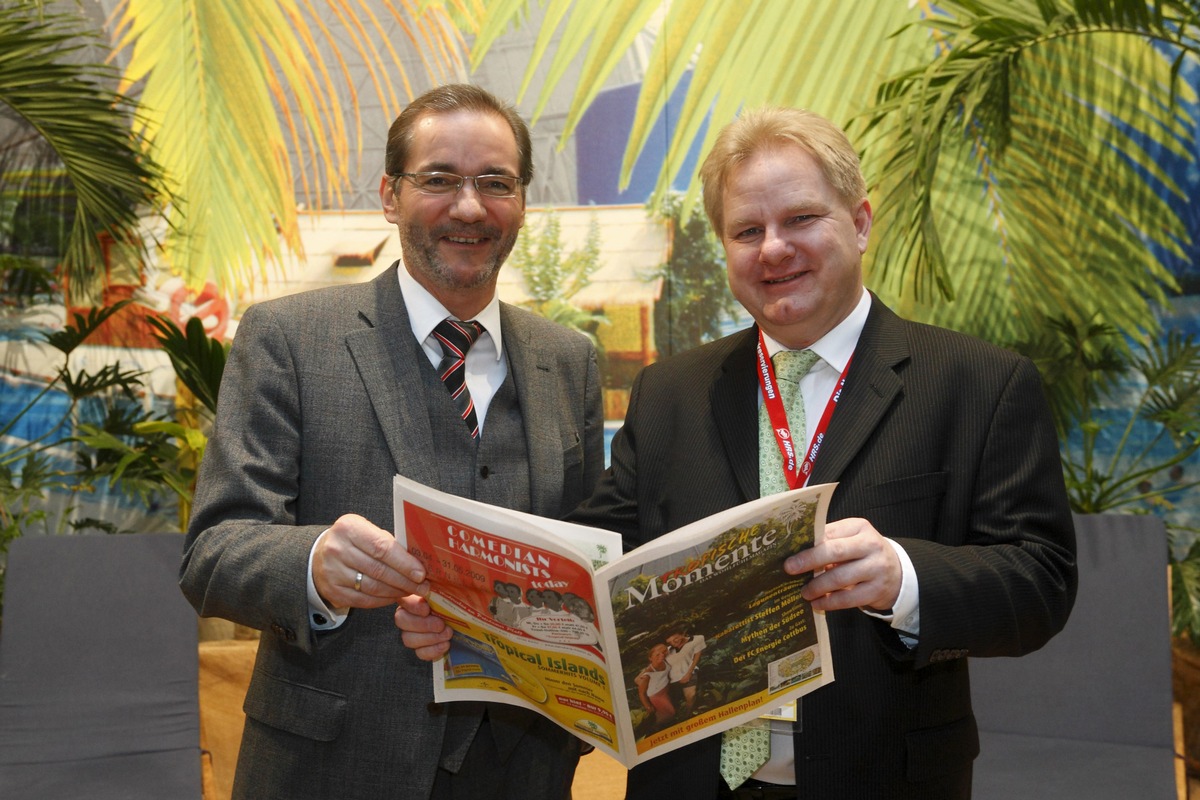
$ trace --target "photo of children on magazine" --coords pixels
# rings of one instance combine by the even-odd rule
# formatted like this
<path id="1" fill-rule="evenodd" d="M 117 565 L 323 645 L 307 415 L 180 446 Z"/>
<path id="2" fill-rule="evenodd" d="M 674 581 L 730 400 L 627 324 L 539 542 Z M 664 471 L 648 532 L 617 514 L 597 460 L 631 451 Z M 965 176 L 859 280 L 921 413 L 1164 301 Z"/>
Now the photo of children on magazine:
<path id="1" fill-rule="evenodd" d="M 639 736 L 647 735 L 665 727 L 682 716 L 690 716 L 695 713 L 695 704 L 700 672 L 698 666 L 705 643 L 704 637 L 699 635 L 688 636 L 681 628 L 675 628 L 663 641 L 653 643 L 648 651 L 649 663 L 634 680 L 640 701 L 646 714 L 638 729 Z"/>

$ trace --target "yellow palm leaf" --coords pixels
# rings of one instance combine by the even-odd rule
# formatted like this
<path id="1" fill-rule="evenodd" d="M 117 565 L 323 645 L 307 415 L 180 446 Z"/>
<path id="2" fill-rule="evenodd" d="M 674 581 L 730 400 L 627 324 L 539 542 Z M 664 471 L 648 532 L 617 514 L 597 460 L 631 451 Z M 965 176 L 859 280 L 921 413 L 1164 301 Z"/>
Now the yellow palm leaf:
<path id="1" fill-rule="evenodd" d="M 139 108 L 146 120 L 141 131 L 150 143 L 150 153 L 163 165 L 169 188 L 177 200 L 168 214 L 170 230 L 162 250 L 167 266 L 196 286 L 210 279 L 235 290 L 268 277 L 280 262 L 284 248 L 301 251 L 293 186 L 297 178 L 288 148 L 312 166 L 299 172 L 305 203 L 318 209 L 324 196 L 340 206 L 340 193 L 349 180 L 350 140 L 360 143 L 358 98 L 346 57 L 320 14 L 332 14 L 351 42 L 346 46 L 366 66 L 373 90 L 387 114 L 394 113 L 414 94 L 397 45 L 384 30 L 389 17 L 375 12 L 380 5 L 362 0 L 334 0 L 321 6 L 305 0 L 124 0 L 114 15 L 113 37 L 117 49 L 129 52 L 123 85 L 140 87 Z M 451 22 L 451 12 L 460 23 L 472 25 L 477 3 L 399 2 L 386 7 L 434 80 L 463 76 L 465 68 L 461 35 Z M 407 97 L 396 94 L 397 82 Z"/>

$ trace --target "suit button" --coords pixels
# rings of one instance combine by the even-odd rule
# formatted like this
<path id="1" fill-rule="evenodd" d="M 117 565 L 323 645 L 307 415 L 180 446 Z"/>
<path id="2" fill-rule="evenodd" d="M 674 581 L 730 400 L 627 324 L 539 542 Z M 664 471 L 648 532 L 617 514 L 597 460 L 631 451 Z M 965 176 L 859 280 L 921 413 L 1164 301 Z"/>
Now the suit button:
<path id="1" fill-rule="evenodd" d="M 293 641 L 297 638 L 295 632 L 278 623 L 272 623 L 271 628 L 272 632 L 287 641 Z"/>
<path id="2" fill-rule="evenodd" d="M 327 618 L 322 614 L 317 613 L 313 615 L 314 624 L 320 625 L 324 625 L 328 624 Z"/>
<path id="3" fill-rule="evenodd" d="M 486 479 L 489 477 L 490 472 L 489 467 L 485 465 L 480 468 L 480 474 L 481 478 Z"/>

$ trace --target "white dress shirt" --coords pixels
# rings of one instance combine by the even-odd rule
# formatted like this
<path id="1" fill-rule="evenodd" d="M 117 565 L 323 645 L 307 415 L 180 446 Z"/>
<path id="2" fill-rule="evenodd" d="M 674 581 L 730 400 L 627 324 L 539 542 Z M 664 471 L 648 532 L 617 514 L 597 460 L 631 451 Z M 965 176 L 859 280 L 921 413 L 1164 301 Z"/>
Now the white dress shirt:
<path id="1" fill-rule="evenodd" d="M 486 414 L 492 400 L 507 375 L 507 363 L 502 357 L 502 335 L 498 297 L 494 296 L 488 305 L 472 319 L 484 326 L 484 332 L 466 354 L 466 386 L 474 402 L 481 436 L 484 430 Z M 435 326 L 451 315 L 442 305 L 401 266 L 398 270 L 399 282 L 413 333 L 434 367 L 442 360 L 442 347 L 432 332 Z"/>
<path id="2" fill-rule="evenodd" d="M 481 437 L 484 431 L 487 409 L 507 374 L 507 362 L 502 356 L 502 332 L 499 299 L 495 294 L 489 304 L 472 319 L 483 325 L 484 331 L 467 353 L 465 382 L 474 402 Z M 413 334 L 434 367 L 443 359 L 441 345 L 433 334 L 433 329 L 446 318 L 454 316 L 401 265 L 397 271 L 400 286 Z M 317 592 L 312 573 L 312 551 L 309 553 L 307 594 L 310 608 L 310 624 L 316 630 L 328 630 L 340 626 L 348 615 L 350 609 L 329 609 Z M 321 538 L 314 542 L 313 552 Z"/>

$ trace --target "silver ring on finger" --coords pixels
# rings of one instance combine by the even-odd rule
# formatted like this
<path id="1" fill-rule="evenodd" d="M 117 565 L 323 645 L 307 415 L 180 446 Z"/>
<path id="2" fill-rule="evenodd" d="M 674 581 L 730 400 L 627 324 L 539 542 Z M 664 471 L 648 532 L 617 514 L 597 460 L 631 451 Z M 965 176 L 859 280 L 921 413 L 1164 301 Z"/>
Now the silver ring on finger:
<path id="1" fill-rule="evenodd" d="M 361 591 L 362 582 L 363 578 L 363 573 L 360 571 L 356 573 L 355 581 L 353 587 L 356 592 Z"/>

